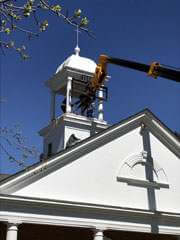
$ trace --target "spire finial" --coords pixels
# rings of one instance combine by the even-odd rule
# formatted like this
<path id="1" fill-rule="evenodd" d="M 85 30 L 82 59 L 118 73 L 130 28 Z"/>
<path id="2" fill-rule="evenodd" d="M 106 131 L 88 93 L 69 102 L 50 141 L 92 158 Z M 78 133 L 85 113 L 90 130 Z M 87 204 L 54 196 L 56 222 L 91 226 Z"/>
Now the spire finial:
<path id="1" fill-rule="evenodd" d="M 76 38 L 77 42 L 75 50 L 75 53 L 78 57 L 80 52 L 79 43 L 79 35 L 80 31 L 79 30 L 79 26 L 77 25 L 76 33 L 78 34 L 76 34 L 77 40 Z"/>

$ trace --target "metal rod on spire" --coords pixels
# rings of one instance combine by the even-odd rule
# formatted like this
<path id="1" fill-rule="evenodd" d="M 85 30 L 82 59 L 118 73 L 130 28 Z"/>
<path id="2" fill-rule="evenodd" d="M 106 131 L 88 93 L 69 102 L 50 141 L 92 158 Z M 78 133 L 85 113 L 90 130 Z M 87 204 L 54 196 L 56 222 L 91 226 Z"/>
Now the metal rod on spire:
<path id="1" fill-rule="evenodd" d="M 79 47 L 79 26 L 77 24 L 77 47 Z"/>
<path id="2" fill-rule="evenodd" d="M 77 26 L 76 33 L 77 31 L 76 37 L 76 42 L 77 40 L 76 44 L 75 53 L 78 57 L 79 55 L 80 50 L 79 45 L 79 36 L 80 30 L 79 32 L 79 27 L 77 24 Z"/>

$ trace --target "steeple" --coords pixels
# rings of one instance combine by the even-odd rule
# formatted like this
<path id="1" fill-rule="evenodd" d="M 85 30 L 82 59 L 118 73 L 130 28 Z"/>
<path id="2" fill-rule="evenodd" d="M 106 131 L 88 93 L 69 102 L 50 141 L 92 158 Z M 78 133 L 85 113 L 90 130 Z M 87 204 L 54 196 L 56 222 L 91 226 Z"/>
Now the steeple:
<path id="1" fill-rule="evenodd" d="M 96 63 L 91 59 L 80 56 L 80 49 L 78 45 L 78 32 L 77 35 L 77 45 L 75 49 L 75 54 L 73 54 L 69 57 L 57 68 L 56 72 L 45 84 L 50 90 L 51 95 L 50 118 L 50 122 L 48 126 L 40 130 L 39 134 L 44 138 L 44 154 L 45 158 L 51 155 L 55 154 L 72 145 L 108 127 L 107 123 L 104 119 L 104 113 L 103 106 L 107 96 L 107 88 L 103 86 L 100 89 L 97 96 L 91 97 L 88 108 L 84 107 L 83 102 L 87 96 L 86 91 L 88 84 L 95 73 Z M 55 108 L 58 94 L 64 98 L 59 104 L 59 108 Z"/>

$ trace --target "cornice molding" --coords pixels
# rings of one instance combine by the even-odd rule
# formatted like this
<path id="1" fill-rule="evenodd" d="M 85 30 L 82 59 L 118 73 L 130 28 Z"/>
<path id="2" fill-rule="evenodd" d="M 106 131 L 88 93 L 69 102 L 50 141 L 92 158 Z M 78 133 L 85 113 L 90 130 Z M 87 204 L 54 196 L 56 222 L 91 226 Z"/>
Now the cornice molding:
<path id="1" fill-rule="evenodd" d="M 180 227 L 178 226 L 170 226 L 158 225 L 157 231 L 153 230 L 151 224 L 138 223 L 128 222 L 119 221 L 119 222 L 112 221 L 108 221 L 103 219 L 99 220 L 93 219 L 84 219 L 76 217 L 71 218 L 65 217 L 52 216 L 32 214 L 17 213 L 13 213 L 1 212 L 0 217 L 0 221 L 3 222 L 12 222 L 16 224 L 21 224 L 25 223 L 30 224 L 51 225 L 56 226 L 61 226 L 72 227 L 85 228 L 96 229 L 107 230 L 126 231 L 135 232 L 154 233 L 165 234 L 176 235 L 180 235 Z M 143 218 L 142 221 L 143 223 Z"/>

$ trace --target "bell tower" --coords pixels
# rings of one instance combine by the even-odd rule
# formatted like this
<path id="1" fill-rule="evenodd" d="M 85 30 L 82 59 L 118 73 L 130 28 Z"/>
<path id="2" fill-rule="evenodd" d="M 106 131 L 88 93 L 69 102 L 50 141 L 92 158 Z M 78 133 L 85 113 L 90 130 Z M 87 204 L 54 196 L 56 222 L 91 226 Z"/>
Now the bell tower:
<path id="1" fill-rule="evenodd" d="M 86 108 L 82 105 L 82 99 L 85 94 L 87 86 L 92 77 L 95 72 L 96 64 L 93 60 L 79 56 L 80 50 L 78 46 L 75 49 L 75 54 L 73 54 L 64 61 L 57 69 L 55 74 L 50 79 L 46 81 L 45 85 L 49 88 L 51 96 L 50 115 L 50 121 L 49 125 L 39 131 L 39 135 L 43 137 L 43 158 L 45 159 L 63 150 L 68 147 L 72 146 L 84 139 L 89 137 L 108 127 L 107 123 L 104 119 L 104 112 L 103 108 L 104 102 L 107 98 L 107 87 L 102 86 L 92 100 L 90 105 Z M 56 107 L 57 97 L 59 94 L 64 99 L 59 103 L 59 107 Z"/>

